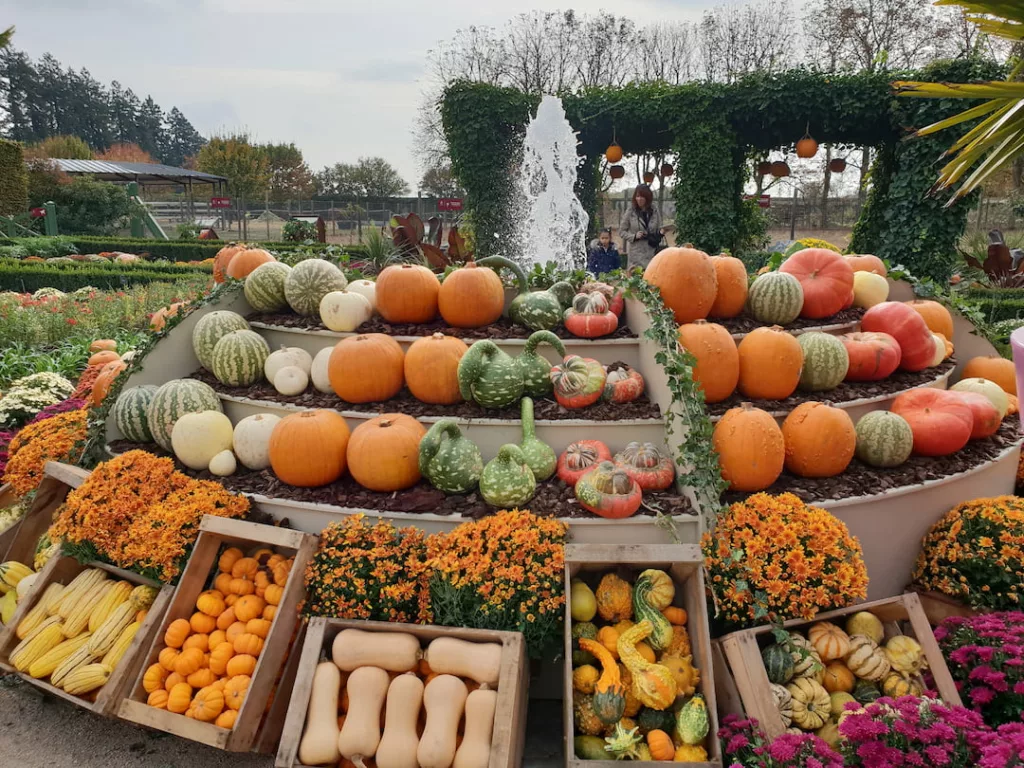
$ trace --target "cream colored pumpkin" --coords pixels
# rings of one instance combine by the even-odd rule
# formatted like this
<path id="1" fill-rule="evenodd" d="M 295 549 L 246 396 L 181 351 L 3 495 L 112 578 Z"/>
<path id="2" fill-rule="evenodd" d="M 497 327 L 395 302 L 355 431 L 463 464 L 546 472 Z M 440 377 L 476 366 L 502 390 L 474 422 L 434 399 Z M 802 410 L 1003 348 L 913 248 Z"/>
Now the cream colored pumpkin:
<path id="1" fill-rule="evenodd" d="M 176 457 L 189 468 L 196 470 L 207 469 L 212 458 L 224 450 L 230 450 L 233 443 L 233 428 L 227 416 L 217 411 L 205 411 L 186 414 L 177 420 L 173 428 L 171 437 L 172 449 Z"/>
<path id="2" fill-rule="evenodd" d="M 267 380 L 272 383 L 276 380 L 276 376 L 280 369 L 289 366 L 298 367 L 309 374 L 312 364 L 312 357 L 304 349 L 297 347 L 283 347 L 268 356 L 264 364 L 264 373 Z"/>
<path id="3" fill-rule="evenodd" d="M 928 665 L 921 645 L 912 637 L 905 635 L 896 635 L 888 640 L 885 646 L 885 654 L 893 670 L 908 676 L 920 673 Z"/>
<path id="4" fill-rule="evenodd" d="M 860 271 L 854 273 L 854 281 L 853 285 L 854 299 L 853 306 L 866 309 L 888 300 L 889 286 L 886 278 L 872 272 Z"/>
<path id="5" fill-rule="evenodd" d="M 891 666 L 884 652 L 872 639 L 862 635 L 852 635 L 850 639 L 850 650 L 844 660 L 848 668 L 858 677 L 873 682 L 877 682 L 883 679 L 889 673 Z"/>
<path id="6" fill-rule="evenodd" d="M 785 727 L 789 727 L 792 722 L 793 707 L 792 696 L 790 692 L 785 686 L 777 684 L 770 684 L 770 688 L 773 700 Z"/>
<path id="7" fill-rule="evenodd" d="M 849 636 L 858 635 L 862 635 L 867 637 L 877 643 L 881 642 L 884 636 L 884 629 L 880 620 L 873 614 L 867 611 L 859 611 L 848 618 L 845 627 L 846 631 Z"/>
<path id="8" fill-rule="evenodd" d="M 935 350 L 929 367 L 934 367 L 940 365 L 945 358 L 945 338 L 938 334 L 932 333 L 932 338 Z"/>
<path id="9" fill-rule="evenodd" d="M 966 378 L 956 383 L 949 389 L 956 391 L 976 392 L 983 395 L 991 401 L 1000 414 L 1000 419 L 1004 418 L 1009 408 L 1009 401 L 1007 393 L 997 384 L 986 379 L 980 378 Z"/>
<path id="10" fill-rule="evenodd" d="M 804 730 L 812 731 L 821 728 L 830 719 L 831 707 L 831 700 L 827 691 L 817 682 L 809 678 L 803 677 L 793 681 L 786 687 L 792 697 L 792 720 L 795 725 Z"/>
<path id="11" fill-rule="evenodd" d="M 214 456 L 210 461 L 208 467 L 209 471 L 214 475 L 220 477 L 226 477 L 234 474 L 237 468 L 237 464 L 235 454 L 230 450 L 224 450 Z"/>
<path id="12" fill-rule="evenodd" d="M 376 287 L 373 281 L 365 279 L 350 282 L 346 288 L 347 291 L 360 294 L 366 298 L 370 304 L 372 312 L 376 312 L 376 294 L 375 296 Z"/>
<path id="13" fill-rule="evenodd" d="M 830 622 L 818 622 L 810 627 L 808 634 L 809 641 L 813 648 L 817 651 L 822 662 L 826 664 L 831 661 L 843 658 L 849 652 L 849 637 L 841 628 Z M 859 272 L 858 274 L 871 274 L 873 273 Z"/>
<path id="14" fill-rule="evenodd" d="M 333 347 L 327 347 L 318 352 L 313 361 L 310 374 L 313 385 L 316 390 L 322 393 L 333 393 L 333 388 L 331 387 L 329 375 L 329 362 Z"/>
<path id="15" fill-rule="evenodd" d="M 360 293 L 344 290 L 327 293 L 321 300 L 319 308 L 321 321 L 329 329 L 336 332 L 352 332 L 369 319 L 373 313 L 373 308 L 368 299 Z"/>
<path id="16" fill-rule="evenodd" d="M 285 366 L 278 371 L 273 381 L 273 385 L 278 393 L 287 396 L 294 396 L 303 393 L 307 388 L 309 381 L 309 377 L 307 373 L 297 366 Z"/>
<path id="17" fill-rule="evenodd" d="M 235 455 L 242 465 L 249 469 L 256 470 L 266 469 L 270 466 L 269 449 L 269 440 L 274 428 L 282 418 L 274 414 L 264 413 L 245 417 L 235 426 L 233 434 L 233 446 Z"/>

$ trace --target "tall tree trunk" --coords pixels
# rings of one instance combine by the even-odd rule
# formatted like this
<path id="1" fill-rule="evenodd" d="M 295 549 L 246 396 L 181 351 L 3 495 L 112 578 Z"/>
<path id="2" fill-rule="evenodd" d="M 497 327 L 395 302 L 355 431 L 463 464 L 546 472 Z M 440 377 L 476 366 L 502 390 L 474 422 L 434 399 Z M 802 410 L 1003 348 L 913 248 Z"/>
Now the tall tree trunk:
<path id="1" fill-rule="evenodd" d="M 822 188 L 822 196 L 820 206 L 820 226 L 822 230 L 827 229 L 828 225 L 828 213 L 829 197 L 831 182 L 831 171 L 829 167 L 832 157 L 832 149 L 831 145 L 827 145 L 825 149 L 824 166 L 824 172 Z"/>
<path id="2" fill-rule="evenodd" d="M 865 145 L 862 149 L 862 162 L 861 166 L 858 193 L 858 198 L 862 206 L 866 199 L 867 190 L 866 189 L 866 179 L 870 170 L 871 160 L 871 148 Z"/>

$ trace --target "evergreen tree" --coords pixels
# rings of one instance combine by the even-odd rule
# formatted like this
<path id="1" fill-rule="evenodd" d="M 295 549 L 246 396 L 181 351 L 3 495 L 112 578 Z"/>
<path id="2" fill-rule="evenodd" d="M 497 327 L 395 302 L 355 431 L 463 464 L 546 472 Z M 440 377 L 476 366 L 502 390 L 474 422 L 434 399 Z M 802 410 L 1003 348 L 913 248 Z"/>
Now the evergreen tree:
<path id="1" fill-rule="evenodd" d="M 164 163 L 174 166 L 183 166 L 188 158 L 196 156 L 205 143 L 204 139 L 181 112 L 175 106 L 165 117 L 168 139 L 165 155 L 161 158 Z"/>
<path id="2" fill-rule="evenodd" d="M 151 96 L 147 96 L 141 107 L 137 124 L 138 128 L 138 139 L 136 143 L 152 156 L 162 159 L 168 146 L 168 140 L 167 133 L 164 127 L 162 111 Z"/>

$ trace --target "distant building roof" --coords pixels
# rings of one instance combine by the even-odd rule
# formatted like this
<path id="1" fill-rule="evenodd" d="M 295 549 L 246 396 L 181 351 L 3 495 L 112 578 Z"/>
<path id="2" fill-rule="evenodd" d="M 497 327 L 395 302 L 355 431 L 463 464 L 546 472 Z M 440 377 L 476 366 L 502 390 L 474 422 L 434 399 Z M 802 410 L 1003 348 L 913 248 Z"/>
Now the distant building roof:
<path id="1" fill-rule="evenodd" d="M 177 167 L 160 164 L 95 160 L 61 159 L 51 159 L 63 172 L 71 174 L 89 174 L 106 181 L 134 181 L 142 183 L 169 183 L 184 184 L 190 179 L 195 182 L 215 184 L 228 182 L 225 177 Z"/>

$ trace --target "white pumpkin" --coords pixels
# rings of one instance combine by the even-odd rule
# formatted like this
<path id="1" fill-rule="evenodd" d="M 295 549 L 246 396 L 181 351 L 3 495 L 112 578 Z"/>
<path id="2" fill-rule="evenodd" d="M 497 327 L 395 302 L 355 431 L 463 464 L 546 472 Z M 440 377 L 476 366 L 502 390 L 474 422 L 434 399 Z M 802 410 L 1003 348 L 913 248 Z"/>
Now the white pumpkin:
<path id="1" fill-rule="evenodd" d="M 300 394 L 304 392 L 309 382 L 309 375 L 303 370 L 295 366 L 286 366 L 278 371 L 273 381 L 273 384 L 278 393 L 288 396 L 292 396 Z"/>
<path id="2" fill-rule="evenodd" d="M 281 419 L 278 415 L 266 413 L 249 416 L 239 421 L 234 429 L 233 438 L 234 452 L 240 462 L 249 469 L 260 470 L 270 467 L 269 448 L 269 440 L 274 428 Z"/>
<path id="3" fill-rule="evenodd" d="M 367 299 L 371 306 L 371 311 L 376 312 L 375 284 L 372 280 L 362 279 L 351 282 L 346 286 L 346 291 L 363 295 Z"/>
<path id="4" fill-rule="evenodd" d="M 889 285 L 886 278 L 871 272 L 854 272 L 854 307 L 867 309 L 887 300 L 889 292 Z"/>
<path id="5" fill-rule="evenodd" d="M 314 359 L 311 371 L 311 377 L 314 388 L 321 393 L 332 393 L 333 389 L 330 382 L 329 375 L 329 362 L 333 347 L 327 347 L 318 352 Z"/>
<path id="6" fill-rule="evenodd" d="M 189 468 L 196 470 L 207 469 L 212 458 L 222 451 L 231 449 L 233 441 L 233 430 L 229 417 L 217 411 L 203 411 L 203 412 L 184 414 L 174 425 L 171 436 L 172 449 L 176 457 Z"/>
<path id="7" fill-rule="evenodd" d="M 39 576 L 39 572 L 33 572 L 20 580 L 16 587 L 16 599 L 19 601 L 25 597 Z"/>
<path id="8" fill-rule="evenodd" d="M 968 378 L 960 381 L 950 388 L 954 391 L 960 391 L 975 392 L 983 395 L 989 399 L 1000 413 L 1000 419 L 1004 418 L 1009 408 L 1009 400 L 1006 392 L 995 383 L 983 378 Z"/>
<path id="9" fill-rule="evenodd" d="M 213 475 L 221 477 L 226 477 L 234 474 L 237 468 L 236 458 L 234 454 L 231 450 L 224 450 L 214 456 L 209 462 L 208 469 Z"/>
<path id="10" fill-rule="evenodd" d="M 322 323 L 329 329 L 336 332 L 352 332 L 373 315 L 373 309 L 368 299 L 360 293 L 344 290 L 331 292 L 325 295 L 320 302 L 320 315 Z"/>
<path id="11" fill-rule="evenodd" d="M 126 363 L 131 361 L 137 355 L 137 351 L 133 349 L 127 352 L 121 356 L 121 361 Z"/>
<path id="12" fill-rule="evenodd" d="M 312 365 L 312 357 L 304 349 L 297 347 L 284 347 L 271 353 L 267 358 L 264 365 L 264 371 L 267 381 L 273 383 L 280 369 L 289 366 L 293 366 L 303 369 L 308 375 Z"/>
<path id="13" fill-rule="evenodd" d="M 931 333 L 935 347 L 935 352 L 929 367 L 939 366 L 945 358 L 945 338 L 938 334 Z"/>

